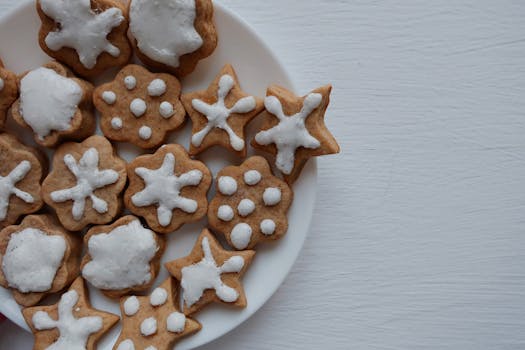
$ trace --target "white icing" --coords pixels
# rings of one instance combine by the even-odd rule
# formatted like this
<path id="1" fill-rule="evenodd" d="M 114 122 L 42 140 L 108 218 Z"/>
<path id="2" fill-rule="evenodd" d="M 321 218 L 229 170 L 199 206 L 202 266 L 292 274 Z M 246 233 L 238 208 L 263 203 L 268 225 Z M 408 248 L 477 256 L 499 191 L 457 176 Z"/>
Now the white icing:
<path id="1" fill-rule="evenodd" d="M 29 204 L 34 203 L 34 199 L 32 195 L 17 188 L 15 184 L 24 179 L 31 169 L 31 163 L 26 160 L 22 160 L 6 177 L 0 176 L 0 222 L 6 218 L 9 207 L 10 197 L 13 195 L 25 202 Z"/>
<path id="2" fill-rule="evenodd" d="M 274 206 L 280 203 L 282 194 L 280 189 L 278 188 L 266 188 L 263 194 L 263 200 L 266 206 Z"/>
<path id="3" fill-rule="evenodd" d="M 204 255 L 203 259 L 198 263 L 185 267 L 180 271 L 182 272 L 181 285 L 183 292 L 183 299 L 186 305 L 190 307 L 198 301 L 202 296 L 204 291 L 208 289 L 214 289 L 217 296 L 224 302 L 234 302 L 238 299 L 239 295 L 237 291 L 223 283 L 221 279 L 222 273 L 237 273 L 241 271 L 244 266 L 244 259 L 240 256 L 234 256 L 224 262 L 222 266 L 218 266 L 212 253 L 209 243 L 208 238 L 204 237 L 201 244 Z"/>
<path id="4" fill-rule="evenodd" d="M 239 204 L 237 209 L 241 217 L 246 217 L 253 213 L 255 209 L 255 204 L 252 200 L 248 199 L 243 199 Z"/>
<path id="5" fill-rule="evenodd" d="M 155 334 L 157 331 L 157 320 L 153 317 L 149 317 L 142 322 L 140 326 L 140 329 L 143 336 L 149 336 Z"/>
<path id="6" fill-rule="evenodd" d="M 82 317 L 77 319 L 73 314 L 73 308 L 78 303 L 79 296 L 76 290 L 71 290 L 62 295 L 58 307 L 58 320 L 54 320 L 47 312 L 39 311 L 34 314 L 32 319 L 35 329 L 42 331 L 45 330 L 58 329 L 59 336 L 57 340 L 46 349 L 48 350 L 85 350 L 86 348 L 88 339 L 90 335 L 99 332 L 103 327 L 103 319 L 99 316 Z"/>
<path id="7" fill-rule="evenodd" d="M 161 79 L 154 79 L 149 85 L 147 89 L 148 91 L 149 96 L 156 97 L 163 95 L 166 91 L 167 87 L 165 81 Z"/>
<path id="8" fill-rule="evenodd" d="M 50 32 L 45 39 L 46 45 L 54 52 L 66 47 L 76 50 L 80 61 L 86 69 L 92 69 L 96 64 L 98 58 L 104 51 L 116 58 L 121 54 L 119 48 L 111 44 L 107 38 L 108 34 L 116 27 L 120 25 L 124 18 L 121 10 L 117 8 L 110 8 L 102 12 L 96 12 L 91 9 L 91 0 L 40 0 L 40 4 L 44 13 L 60 25 L 59 30 Z"/>
<path id="9" fill-rule="evenodd" d="M 175 68 L 179 66 L 179 58 L 183 55 L 194 52 L 202 46 L 203 41 L 199 34 L 194 27 L 194 22 L 196 18 L 196 9 L 195 0 L 132 0 L 130 7 L 130 30 L 137 42 L 137 46 L 142 53 L 153 60 Z"/>
<path id="10" fill-rule="evenodd" d="M 64 238 L 56 235 L 50 236 L 38 229 L 32 228 L 28 228 L 19 232 L 13 233 L 10 237 L 2 262 L 2 269 L 9 286 L 23 293 L 36 292 L 44 292 L 51 289 L 56 273 L 60 266 L 67 247 Z"/>
<path id="11" fill-rule="evenodd" d="M 170 314 L 166 320 L 166 324 L 167 328 L 168 331 L 174 333 L 180 333 L 184 331 L 186 322 L 186 316 L 183 314 L 179 312 L 174 312 Z"/>
<path id="12" fill-rule="evenodd" d="M 262 221 L 260 225 L 261 232 L 265 235 L 273 235 L 275 231 L 276 227 L 276 225 L 274 221 L 270 219 L 266 219 Z"/>
<path id="13" fill-rule="evenodd" d="M 225 107 L 225 99 L 233 88 L 234 84 L 234 79 L 229 75 L 225 75 L 221 77 L 217 94 L 218 99 L 216 103 L 210 104 L 198 99 L 193 99 L 192 104 L 193 108 L 205 116 L 208 121 L 207 125 L 200 131 L 196 133 L 192 136 L 192 144 L 197 147 L 201 145 L 204 139 L 212 129 L 217 128 L 224 130 L 229 135 L 231 147 L 237 151 L 243 151 L 245 144 L 244 140 L 236 134 L 228 123 L 228 119 L 232 113 L 237 113 L 242 114 L 252 112 L 256 107 L 256 102 L 255 98 L 251 96 L 240 99 L 230 108 Z"/>
<path id="14" fill-rule="evenodd" d="M 136 87 L 137 83 L 137 81 L 135 77 L 131 75 L 124 77 L 124 83 L 126 87 L 128 90 L 132 90 Z"/>
<path id="15" fill-rule="evenodd" d="M 275 116 L 279 119 L 279 123 L 271 129 L 259 132 L 255 137 L 255 141 L 261 145 L 275 144 L 277 148 L 277 155 L 276 164 L 277 168 L 285 174 L 290 175 L 294 167 L 295 157 L 296 150 L 300 147 L 311 149 L 316 149 L 320 147 L 320 142 L 310 134 L 305 125 L 305 120 L 310 116 L 313 111 L 319 107 L 322 101 L 322 95 L 317 93 L 311 93 L 305 99 L 301 111 L 293 116 L 285 116 L 282 105 L 279 99 L 274 96 L 268 96 L 265 100 L 265 106 L 267 111 Z"/>
<path id="16" fill-rule="evenodd" d="M 135 98 L 130 104 L 130 110 L 134 116 L 138 118 L 144 115 L 147 109 L 147 105 L 145 101 L 139 98 Z"/>
<path id="17" fill-rule="evenodd" d="M 82 87 L 73 80 L 62 76 L 53 70 L 42 67 L 35 70 L 31 71 L 21 79 L 20 88 L 20 113 L 24 120 L 41 140 L 53 131 L 64 131 L 70 129 L 72 120 L 76 112 L 83 95 Z"/>
<path id="18" fill-rule="evenodd" d="M 153 170 L 145 168 L 136 168 L 135 173 L 143 179 L 145 183 L 145 188 L 140 192 L 133 195 L 131 199 L 133 204 L 138 207 L 143 207 L 158 204 L 157 213 L 159 224 L 164 227 L 168 226 L 172 220 L 173 210 L 178 208 L 187 213 L 194 213 L 198 210 L 198 205 L 197 201 L 180 196 L 181 189 L 187 186 L 196 186 L 201 182 L 203 175 L 201 171 L 197 170 L 193 170 L 178 176 L 174 175 L 175 165 L 175 156 L 171 153 L 167 153 L 164 158 L 162 166 L 158 169 Z"/>
<path id="19" fill-rule="evenodd" d="M 152 134 L 152 130 L 150 127 L 146 126 L 142 126 L 139 130 L 139 137 L 143 140 L 148 140 L 151 138 Z"/>
<path id="20" fill-rule="evenodd" d="M 160 306 L 166 303 L 168 297 L 168 293 L 166 289 L 162 288 L 159 287 L 154 290 L 150 296 L 150 304 L 155 307 Z"/>
<path id="21" fill-rule="evenodd" d="M 217 215 L 219 219 L 223 221 L 228 222 L 232 220 L 234 216 L 234 212 L 232 208 L 230 206 L 226 205 L 223 205 L 218 208 L 218 212 Z"/>
<path id="22" fill-rule="evenodd" d="M 120 290 L 146 284 L 152 280 L 150 262 L 155 256 L 159 248 L 156 242 L 154 232 L 142 226 L 139 220 L 134 220 L 127 224 L 119 226 L 108 233 L 102 233 L 91 236 L 87 244 L 88 252 L 92 259 L 84 267 L 82 271 L 83 277 L 96 287 L 105 290 Z"/>
<path id="23" fill-rule="evenodd" d="M 251 241 L 252 231 L 251 227 L 245 223 L 238 223 L 233 229 L 230 235 L 230 238 L 234 247 L 239 250 L 246 249 Z"/>
<path id="24" fill-rule="evenodd" d="M 73 200 L 72 215 L 75 220 L 79 221 L 84 214 L 86 201 L 87 197 L 91 199 L 93 209 L 100 214 L 105 214 L 108 210 L 108 203 L 94 194 L 96 190 L 115 183 L 119 180 L 119 174 L 115 171 L 111 169 L 101 170 L 98 169 L 99 159 L 99 154 L 96 148 L 89 148 L 83 155 L 78 163 L 71 154 L 65 155 L 64 162 L 69 170 L 77 178 L 77 184 L 73 187 L 66 189 L 55 191 L 51 193 L 51 199 L 56 203 L 60 203 Z"/>
<path id="25" fill-rule="evenodd" d="M 237 183 L 235 179 L 229 176 L 223 176 L 219 178 L 218 185 L 219 191 L 224 195 L 230 196 L 236 193 L 238 187 Z"/>
<path id="26" fill-rule="evenodd" d="M 116 101 L 117 97 L 114 91 L 104 91 L 102 94 L 102 98 L 106 104 L 107 103 L 109 105 L 113 105 Z"/>
<path id="27" fill-rule="evenodd" d="M 159 107 L 159 112 L 162 117 L 166 119 L 170 118 L 174 113 L 174 109 L 172 104 L 166 101 L 165 101 L 161 103 Z"/>
<path id="28" fill-rule="evenodd" d="M 123 341 L 119 344 L 117 350 L 135 350 L 135 347 L 133 342 L 131 339 L 127 339 Z"/>
<path id="29" fill-rule="evenodd" d="M 0 91 L 2 91 L 4 89 L 5 85 L 5 83 L 3 79 L 1 77 L 0 79 Z"/>
<path id="30" fill-rule="evenodd" d="M 244 179 L 245 183 L 251 186 L 255 186 L 256 185 L 261 181 L 262 177 L 261 173 L 259 171 L 255 170 L 251 170 L 244 173 Z"/>
<path id="31" fill-rule="evenodd" d="M 123 123 L 122 119 L 118 117 L 113 117 L 111 121 L 111 125 L 113 129 L 118 130 L 122 129 L 123 125 Z"/>
<path id="32" fill-rule="evenodd" d="M 152 346 L 148 346 L 147 348 L 144 349 L 147 350 L 158 350 L 156 347 L 151 345 Z"/>
<path id="33" fill-rule="evenodd" d="M 138 311 L 140 307 L 140 303 L 137 297 L 135 296 L 131 296 L 126 299 L 126 300 L 123 305 L 124 309 L 124 313 L 128 316 L 134 316 Z"/>

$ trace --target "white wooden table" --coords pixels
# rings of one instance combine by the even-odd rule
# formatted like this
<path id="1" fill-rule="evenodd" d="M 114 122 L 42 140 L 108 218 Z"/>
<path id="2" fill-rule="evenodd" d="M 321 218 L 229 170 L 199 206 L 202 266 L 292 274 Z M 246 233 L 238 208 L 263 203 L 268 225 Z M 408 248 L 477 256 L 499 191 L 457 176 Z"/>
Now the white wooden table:
<path id="1" fill-rule="evenodd" d="M 280 56 L 303 94 L 327 81 L 334 84 L 333 102 L 326 121 L 342 145 L 343 155 L 321 159 L 318 202 L 310 236 L 299 260 L 281 289 L 255 316 L 232 333 L 201 349 L 377 349 L 394 350 L 447 349 L 525 349 L 525 2 L 513 0 L 384 0 L 266 0 L 262 1 L 224 0 L 220 1 L 245 18 Z M 6 322 L 0 326 L 0 349 L 30 349 L 32 337 Z M 17 0 L 0 0 L 1 12 L 10 7 Z"/>

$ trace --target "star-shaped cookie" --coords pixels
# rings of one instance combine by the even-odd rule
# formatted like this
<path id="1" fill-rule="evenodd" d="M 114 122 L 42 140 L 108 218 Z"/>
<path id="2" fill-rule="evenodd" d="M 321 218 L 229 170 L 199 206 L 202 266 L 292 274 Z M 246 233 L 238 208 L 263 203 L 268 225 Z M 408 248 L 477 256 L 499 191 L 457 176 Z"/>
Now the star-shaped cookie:
<path id="1" fill-rule="evenodd" d="M 148 296 L 131 296 L 122 298 L 120 304 L 122 316 L 122 331 L 113 349 L 115 350 L 142 349 L 148 349 L 167 350 L 172 349 L 175 343 L 182 338 L 194 334 L 200 330 L 201 326 L 198 322 L 188 318 L 178 310 L 177 304 L 179 299 L 172 278 L 168 278 Z"/>
<path id="2" fill-rule="evenodd" d="M 190 141 L 190 155 L 196 155 L 215 145 L 221 146 L 234 152 L 241 157 L 246 157 L 245 129 L 247 124 L 264 109 L 263 101 L 242 91 L 236 74 L 232 66 L 227 64 L 206 90 L 183 94 L 182 99 L 183 104 L 193 123 L 192 132 L 192 137 Z"/>
<path id="3" fill-rule="evenodd" d="M 247 301 L 240 279 L 244 275 L 256 252 L 250 250 L 233 252 L 224 250 L 220 244 L 208 230 L 204 229 L 198 239 L 192 251 L 188 256 L 166 263 L 165 268 L 181 283 L 182 302 L 184 306 L 183 310 L 185 314 L 190 315 L 198 311 L 208 304 L 215 302 L 219 302 L 242 308 L 246 307 Z"/>
<path id="4" fill-rule="evenodd" d="M 334 137 L 325 126 L 324 117 L 330 101 L 331 85 L 327 85 L 314 90 L 306 96 L 299 97 L 284 88 L 275 85 L 268 88 L 265 103 L 266 111 L 262 113 L 262 122 L 261 131 L 257 133 L 252 143 L 253 147 L 276 155 L 276 166 L 283 173 L 285 181 L 290 184 L 296 181 L 309 158 L 319 156 L 338 153 L 340 149 Z"/>
<path id="5" fill-rule="evenodd" d="M 63 294 L 57 304 L 49 306 L 42 306 L 27 308 L 23 310 L 23 315 L 25 319 L 35 336 L 35 341 L 34 350 L 52 349 L 84 349 L 91 350 L 95 349 L 98 341 L 105 333 L 119 321 L 119 317 L 113 314 L 94 309 L 89 302 L 88 292 L 81 277 L 79 277 L 73 283 L 67 292 Z"/>

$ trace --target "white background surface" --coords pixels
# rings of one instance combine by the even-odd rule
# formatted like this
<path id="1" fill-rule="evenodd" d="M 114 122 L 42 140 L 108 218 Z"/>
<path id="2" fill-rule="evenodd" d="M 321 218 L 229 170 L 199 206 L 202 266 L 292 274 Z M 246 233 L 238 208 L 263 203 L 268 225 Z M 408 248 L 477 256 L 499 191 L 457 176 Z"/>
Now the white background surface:
<path id="1" fill-rule="evenodd" d="M 282 59 L 303 95 L 316 86 L 329 82 L 334 83 L 333 104 L 325 119 L 342 146 L 343 155 L 320 159 L 318 203 L 310 236 L 299 260 L 284 285 L 261 311 L 237 330 L 201 350 L 222 349 L 383 349 L 387 350 L 452 349 L 525 349 L 525 2 L 514 0 L 357 1 L 333 0 L 221 0 L 254 27 Z M 0 327 L 0 349 L 30 349 L 31 337 L 5 322 Z M 0 0 L 0 11 L 17 1 Z"/>

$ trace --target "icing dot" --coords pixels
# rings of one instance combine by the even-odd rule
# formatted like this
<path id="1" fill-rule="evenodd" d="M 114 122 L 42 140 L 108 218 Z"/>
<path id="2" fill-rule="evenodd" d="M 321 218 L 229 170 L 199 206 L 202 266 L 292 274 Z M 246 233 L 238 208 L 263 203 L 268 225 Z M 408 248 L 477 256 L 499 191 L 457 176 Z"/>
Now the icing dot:
<path id="1" fill-rule="evenodd" d="M 133 90 L 136 86 L 137 82 L 135 77 L 130 75 L 125 77 L 124 82 L 125 85 L 128 90 Z"/>
<path id="2" fill-rule="evenodd" d="M 4 89 L 5 84 L 3 79 L 1 77 L 0 79 L 0 91 Z"/>
<path id="3" fill-rule="evenodd" d="M 252 229 L 248 224 L 244 223 L 238 223 L 233 229 L 230 236 L 233 246 L 237 249 L 241 250 L 246 248 L 249 244 L 251 239 L 252 233 Z"/>
<path id="4" fill-rule="evenodd" d="M 148 89 L 148 94 L 151 96 L 155 97 L 163 95 L 166 91 L 166 83 L 161 79 L 154 79 L 149 85 L 147 89 Z"/>
<path id="5" fill-rule="evenodd" d="M 237 183 L 235 179 L 231 177 L 227 176 L 223 176 L 219 178 L 218 185 L 219 191 L 224 195 L 230 196 L 234 194 L 237 190 Z"/>
<path id="6" fill-rule="evenodd" d="M 176 333 L 180 333 L 184 331 L 186 320 L 186 319 L 185 315 L 179 312 L 172 312 L 168 317 L 166 321 L 167 329 L 170 332 Z"/>
<path id="7" fill-rule="evenodd" d="M 130 105 L 130 109 L 134 116 L 138 118 L 142 116 L 146 112 L 147 106 L 145 101 L 139 98 L 137 98 L 132 101 Z"/>
<path id="8" fill-rule="evenodd" d="M 136 314 L 138 312 L 140 305 L 138 298 L 134 296 L 130 296 L 132 297 L 127 298 L 125 302 L 124 303 L 124 311 L 127 316 L 132 316 Z"/>
<path id="9" fill-rule="evenodd" d="M 244 174 L 244 179 L 245 183 L 251 186 L 257 185 L 260 181 L 261 181 L 262 177 L 261 173 L 256 170 L 251 170 L 245 173 Z"/>
<path id="10" fill-rule="evenodd" d="M 139 130 L 139 137 L 143 140 L 147 140 L 151 138 L 152 132 L 151 128 L 147 126 L 142 126 Z"/>
<path id="11" fill-rule="evenodd" d="M 278 188 L 268 188 L 264 191 L 263 198 L 264 202 L 266 206 L 274 206 L 278 204 L 281 200 L 281 190 Z"/>
<path id="12" fill-rule="evenodd" d="M 147 346 L 149 347 L 145 348 L 145 350 L 159 350 L 154 346 Z"/>
<path id="13" fill-rule="evenodd" d="M 275 231 L 276 225 L 274 221 L 270 219 L 266 219 L 262 221 L 260 225 L 261 232 L 265 235 L 273 235 Z"/>
<path id="14" fill-rule="evenodd" d="M 116 94 L 112 91 L 104 91 L 102 95 L 102 98 L 107 104 L 112 105 L 116 102 L 116 98 L 117 98 Z"/>
<path id="15" fill-rule="evenodd" d="M 255 204 L 252 200 L 248 199 L 243 199 L 239 204 L 237 209 L 238 209 L 239 214 L 243 217 L 250 216 L 248 215 L 252 214 L 255 209 Z"/>
<path id="16" fill-rule="evenodd" d="M 150 304 L 153 306 L 160 306 L 166 303 L 168 296 L 168 295 L 167 291 L 163 288 L 156 288 L 152 293 L 150 297 Z"/>
<path id="17" fill-rule="evenodd" d="M 147 336 L 154 335 L 157 331 L 157 321 L 154 317 L 150 317 L 146 319 L 141 323 L 140 328 L 142 335 Z"/>
<path id="18" fill-rule="evenodd" d="M 234 212 L 232 208 L 230 206 L 226 205 L 223 205 L 219 207 L 217 215 L 220 220 L 228 222 L 232 220 L 234 216 Z"/>
<path id="19" fill-rule="evenodd" d="M 174 113 L 174 109 L 172 104 L 168 102 L 165 101 L 161 103 L 159 107 L 159 112 L 163 118 L 167 119 L 171 117 Z"/>
<path id="20" fill-rule="evenodd" d="M 117 350 L 135 350 L 134 344 L 132 340 L 128 339 L 127 339 L 123 341 L 119 344 Z"/>
<path id="21" fill-rule="evenodd" d="M 123 124 L 122 119 L 118 117 L 114 117 L 111 121 L 111 125 L 113 129 L 118 130 L 120 130 L 122 128 Z"/>

